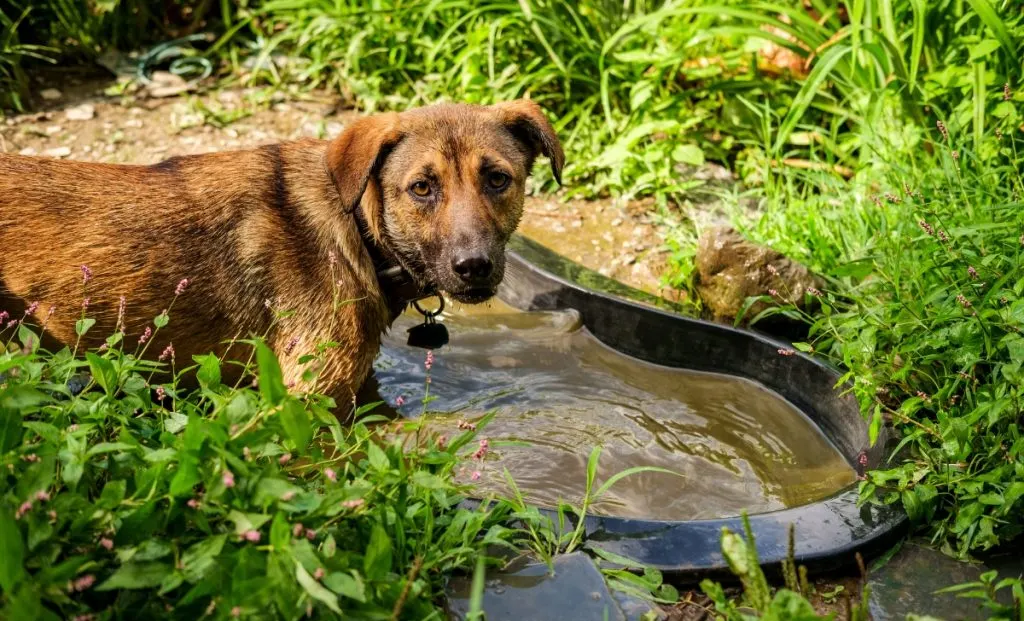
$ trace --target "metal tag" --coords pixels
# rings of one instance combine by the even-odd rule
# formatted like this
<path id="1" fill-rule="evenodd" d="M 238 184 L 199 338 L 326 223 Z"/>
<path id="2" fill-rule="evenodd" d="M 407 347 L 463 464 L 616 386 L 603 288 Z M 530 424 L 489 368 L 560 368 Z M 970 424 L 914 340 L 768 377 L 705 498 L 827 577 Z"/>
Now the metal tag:
<path id="1" fill-rule="evenodd" d="M 444 324 L 434 322 L 431 317 L 425 323 L 413 327 L 408 330 L 408 338 L 407 343 L 409 346 L 431 350 L 440 348 L 449 342 L 449 332 Z"/>

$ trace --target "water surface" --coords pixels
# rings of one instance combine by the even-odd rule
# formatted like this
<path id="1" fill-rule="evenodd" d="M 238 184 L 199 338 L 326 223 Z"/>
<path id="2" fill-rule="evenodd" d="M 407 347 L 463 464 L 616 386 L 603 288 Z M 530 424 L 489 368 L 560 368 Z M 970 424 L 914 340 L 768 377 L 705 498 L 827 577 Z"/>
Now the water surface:
<path id="1" fill-rule="evenodd" d="M 854 471 L 811 421 L 778 395 L 756 383 L 734 377 L 669 368 L 637 361 L 605 347 L 583 328 L 575 311 L 522 313 L 495 300 L 487 305 L 460 308 L 441 317 L 451 332 L 451 343 L 435 352 L 430 384 L 429 425 L 453 436 L 459 419 L 472 420 L 493 409 L 499 412 L 483 433 L 493 446 L 483 463 L 468 460 L 464 478 L 479 470 L 481 491 L 507 492 L 501 471 L 507 467 L 530 502 L 553 507 L 560 499 L 578 504 L 584 489 L 587 458 L 593 446 L 603 445 L 598 481 L 632 466 L 658 466 L 682 476 L 646 472 L 622 480 L 593 506 L 594 513 L 627 517 L 679 520 L 735 516 L 745 509 L 754 514 L 809 503 L 826 497 L 855 481 Z M 381 396 L 393 404 L 401 396 L 406 402 L 398 410 L 407 417 L 421 416 L 425 380 L 424 351 L 405 346 L 406 330 L 422 320 L 411 312 L 397 320 L 375 365 Z"/>

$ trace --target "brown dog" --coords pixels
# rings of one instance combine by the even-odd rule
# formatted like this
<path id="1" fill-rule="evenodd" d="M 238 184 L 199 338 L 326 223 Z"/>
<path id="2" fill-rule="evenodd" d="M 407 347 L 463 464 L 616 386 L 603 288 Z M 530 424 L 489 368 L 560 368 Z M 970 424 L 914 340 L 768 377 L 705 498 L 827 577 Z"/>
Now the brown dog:
<path id="1" fill-rule="evenodd" d="M 74 344 L 84 296 L 89 298 L 88 316 L 97 320 L 83 344 L 96 347 L 118 328 L 119 298 L 126 298 L 126 350 L 132 350 L 154 318 L 169 306 L 182 278 L 192 282 L 174 302 L 171 322 L 144 346 L 158 352 L 173 342 L 179 368 L 201 353 L 224 353 L 229 340 L 263 334 L 280 358 L 287 382 L 301 382 L 305 367 L 297 360 L 323 342 L 339 343 L 320 358 L 318 388 L 347 402 L 367 377 L 385 331 L 408 302 L 436 289 L 461 302 L 477 303 L 492 297 L 504 274 L 504 247 L 522 215 L 525 181 L 538 154 L 549 157 L 557 179 L 565 158 L 553 129 L 536 103 L 522 100 L 486 107 L 452 104 L 363 117 L 332 141 L 303 140 L 242 151 L 177 157 L 149 166 L 108 165 L 0 155 L 0 308 L 18 319 L 34 301 L 39 324 L 54 309 L 46 324 L 47 337 L 57 343 Z M 83 285 L 83 265 L 88 266 L 92 279 Z M 281 310 L 294 313 L 276 321 Z"/>

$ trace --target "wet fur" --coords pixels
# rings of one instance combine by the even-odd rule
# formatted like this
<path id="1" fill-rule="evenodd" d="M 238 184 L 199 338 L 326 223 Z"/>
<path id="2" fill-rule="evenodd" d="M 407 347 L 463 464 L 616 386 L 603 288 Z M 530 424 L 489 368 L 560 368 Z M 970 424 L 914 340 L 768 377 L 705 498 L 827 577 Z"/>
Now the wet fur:
<path id="1" fill-rule="evenodd" d="M 333 141 L 303 140 L 242 151 L 175 157 L 151 166 L 114 165 L 0 155 L 0 308 L 19 318 L 28 302 L 38 301 L 37 324 L 55 307 L 46 327 L 46 345 L 73 344 L 83 296 L 90 297 L 89 315 L 97 320 L 83 345 L 94 348 L 115 330 L 119 296 L 127 297 L 126 348 L 131 351 L 147 325 L 170 304 L 178 281 L 188 277 L 193 283 L 174 304 L 171 321 L 148 346 L 152 357 L 173 341 L 179 367 L 192 363 L 192 356 L 211 352 L 243 359 L 249 355 L 247 346 L 227 344 L 230 340 L 268 333 L 268 342 L 281 359 L 286 381 L 300 382 L 303 370 L 297 359 L 328 339 L 342 344 L 327 354 L 318 387 L 342 402 L 350 400 L 369 373 L 383 334 L 393 319 L 350 210 L 361 203 L 372 236 L 419 281 L 450 291 L 459 285 L 445 269 L 457 249 L 472 245 L 503 264 L 503 248 L 522 214 L 524 181 L 537 154 L 548 154 L 558 175 L 563 155 L 550 126 L 534 103 L 519 101 L 488 107 L 449 105 L 360 118 Z M 425 166 L 437 172 L 445 199 L 427 208 L 405 193 L 409 175 Z M 482 190 L 478 168 L 482 157 L 498 158 L 513 171 L 514 184 L 503 197 Z M 80 265 L 89 265 L 95 277 L 84 291 Z M 296 313 L 274 325 L 275 310 Z M 333 313 L 334 289 L 345 304 Z M 299 344 L 287 355 L 287 344 L 297 337 Z"/>

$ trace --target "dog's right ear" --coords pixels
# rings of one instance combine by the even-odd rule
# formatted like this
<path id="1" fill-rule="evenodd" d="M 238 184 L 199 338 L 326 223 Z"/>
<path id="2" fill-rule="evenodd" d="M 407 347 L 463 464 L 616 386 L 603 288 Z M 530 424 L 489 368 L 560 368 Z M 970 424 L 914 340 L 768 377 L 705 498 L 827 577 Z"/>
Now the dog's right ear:
<path id="1" fill-rule="evenodd" d="M 386 113 L 363 117 L 352 123 L 327 147 L 327 166 L 336 185 L 345 211 L 350 212 L 358 206 L 372 175 L 380 169 L 388 153 L 402 138 L 398 113 Z"/>

